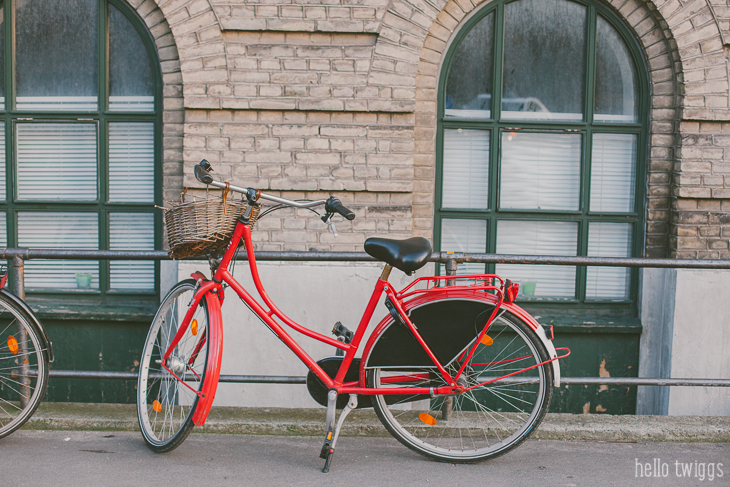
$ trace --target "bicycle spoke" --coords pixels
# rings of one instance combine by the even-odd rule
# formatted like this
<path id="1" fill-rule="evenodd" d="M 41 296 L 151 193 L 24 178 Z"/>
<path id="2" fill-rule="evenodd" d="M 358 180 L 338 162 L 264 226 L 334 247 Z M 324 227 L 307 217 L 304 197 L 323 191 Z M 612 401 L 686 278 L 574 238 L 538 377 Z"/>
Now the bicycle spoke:
<path id="1" fill-rule="evenodd" d="M 181 332 L 180 326 L 186 313 L 194 285 L 192 281 L 184 281 L 174 288 L 162 303 L 151 329 L 143 356 L 144 372 L 146 376 L 145 390 L 138 396 L 138 407 L 140 411 L 140 422 L 147 445 L 158 451 L 168 451 L 176 447 L 186 435 L 192 425 L 191 416 L 198 397 L 196 393 L 202 386 L 201 379 L 206 366 L 207 354 L 207 341 L 197 352 L 195 359 L 191 363 L 191 358 L 199 346 L 198 340 L 201 332 L 207 334 L 207 315 L 204 306 L 192 313 L 199 325 L 194 336 L 191 325 Z M 181 333 L 180 340 L 171 351 L 166 364 L 159 363 L 168 351 L 170 345 L 178 333 Z"/>
<path id="2" fill-rule="evenodd" d="M 536 419 L 541 419 L 546 409 L 545 395 L 549 390 L 545 385 L 544 369 L 537 369 L 505 382 L 498 380 L 504 375 L 523 372 L 527 368 L 543 361 L 537 349 L 543 346 L 528 325 L 520 326 L 501 315 L 494 320 L 499 329 L 491 332 L 489 344 L 481 343 L 474 348 L 473 341 L 445 366 L 445 370 L 456 380 L 459 386 L 469 390 L 449 396 L 439 395 L 421 403 L 419 394 L 403 394 L 392 403 L 387 400 L 387 396 L 374 396 L 374 404 L 381 418 L 400 441 L 418 452 L 439 458 L 457 461 L 484 458 L 498 454 L 518 444 L 526 437 L 525 431 L 533 430 Z M 419 368 L 402 372 L 391 371 L 387 369 L 367 368 L 368 374 L 374 378 L 374 387 L 444 387 L 442 376 L 431 367 L 427 381 Z M 473 354 L 468 363 L 462 362 L 473 349 Z M 395 384 L 389 377 L 400 377 Z M 482 384 L 491 380 L 496 382 Z M 462 375 L 456 375 L 462 369 Z"/>

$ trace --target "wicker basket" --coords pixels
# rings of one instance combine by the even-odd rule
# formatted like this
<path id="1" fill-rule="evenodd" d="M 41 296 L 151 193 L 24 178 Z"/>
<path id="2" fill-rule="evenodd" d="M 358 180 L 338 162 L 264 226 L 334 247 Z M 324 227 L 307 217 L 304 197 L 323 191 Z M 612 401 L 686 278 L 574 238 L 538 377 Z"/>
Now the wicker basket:
<path id="1" fill-rule="evenodd" d="M 227 200 L 225 193 L 223 197 L 208 197 L 202 200 L 172 204 L 172 208 L 165 208 L 165 222 L 170 250 L 169 255 L 174 259 L 198 256 L 204 256 L 224 251 L 233 233 L 237 220 L 243 213 L 247 206 L 247 202 L 242 200 L 237 201 Z M 249 226 L 253 229 L 260 207 L 254 206 L 251 216 Z"/>

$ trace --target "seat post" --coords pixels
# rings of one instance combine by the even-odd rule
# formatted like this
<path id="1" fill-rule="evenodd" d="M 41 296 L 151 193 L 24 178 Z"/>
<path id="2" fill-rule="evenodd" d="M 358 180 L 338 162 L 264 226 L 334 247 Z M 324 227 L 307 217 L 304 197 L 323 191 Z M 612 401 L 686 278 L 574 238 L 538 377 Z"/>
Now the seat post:
<path id="1" fill-rule="evenodd" d="M 389 264 L 386 264 L 381 274 L 380 279 L 386 281 L 387 281 L 391 272 L 393 267 Z"/>

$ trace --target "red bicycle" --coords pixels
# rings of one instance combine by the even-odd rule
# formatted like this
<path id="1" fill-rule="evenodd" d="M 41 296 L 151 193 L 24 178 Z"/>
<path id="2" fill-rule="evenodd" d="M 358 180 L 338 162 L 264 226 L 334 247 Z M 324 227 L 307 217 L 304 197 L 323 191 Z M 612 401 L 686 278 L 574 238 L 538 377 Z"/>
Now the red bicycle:
<path id="1" fill-rule="evenodd" d="M 320 455 L 325 461 L 324 472 L 328 471 L 341 427 L 350 410 L 371 406 L 387 430 L 404 445 L 425 456 L 448 462 L 473 462 L 495 457 L 519 446 L 540 423 L 549 408 L 553 385 L 559 386 L 560 373 L 557 359 L 567 357 L 569 349 L 556 349 L 542 326 L 514 302 L 519 286 L 495 275 L 437 276 L 418 278 L 401 290 L 394 289 L 387 279 L 394 267 L 410 275 L 428 262 L 433 250 L 427 239 L 417 237 L 401 240 L 370 238 L 365 242 L 366 253 L 386 263 L 358 326 L 353 332 L 337 322 L 330 338 L 291 321 L 269 298 L 259 277 L 251 233 L 263 199 L 282 207 L 312 208 L 324 205 L 323 221 L 327 224 L 336 212 L 350 221 L 356 216 L 336 198 L 310 202 L 292 201 L 214 180 L 207 160 L 195 166 L 196 178 L 207 185 L 224 189 L 223 210 L 226 214 L 228 192 L 241 193 L 242 211 L 224 245 L 210 255 L 212 279 L 198 272 L 175 286 L 162 301 L 150 329 L 142 355 L 138 386 L 138 417 L 145 442 L 155 452 L 168 452 L 181 444 L 195 425 L 203 425 L 213 402 L 219 378 L 223 337 L 221 305 L 230 287 L 261 320 L 310 370 L 306 384 L 313 398 L 327 407 L 324 444 Z M 244 244 L 253 281 L 262 303 L 257 302 L 234 278 L 229 268 L 240 243 Z M 316 361 L 285 331 L 285 326 L 334 347 L 338 354 Z M 388 312 L 367 339 L 363 335 L 382 297 Z M 343 410 L 336 422 L 336 409 Z M 361 358 L 355 358 L 363 343 Z"/>

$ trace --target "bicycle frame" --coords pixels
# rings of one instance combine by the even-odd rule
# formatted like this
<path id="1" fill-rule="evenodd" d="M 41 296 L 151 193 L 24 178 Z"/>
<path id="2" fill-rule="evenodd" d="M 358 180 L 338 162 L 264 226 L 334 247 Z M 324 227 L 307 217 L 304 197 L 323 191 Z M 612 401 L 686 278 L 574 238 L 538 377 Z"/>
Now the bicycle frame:
<path id="1" fill-rule="evenodd" d="M 279 310 L 265 291 L 258 272 L 251 236 L 251 228 L 239 220 L 236 226 L 226 251 L 211 280 L 207 282 L 199 272 L 193 274 L 199 285 L 183 321 L 163 357 L 162 366 L 172 374 L 166 363 L 189 326 L 196 308 L 202 299 L 206 299 L 210 316 L 209 320 L 210 332 L 201 336 L 198 351 L 202 345 L 202 340 L 209 340 L 209 358 L 203 381 L 193 421 L 197 425 L 203 425 L 213 401 L 220 371 L 222 346 L 222 328 L 220 306 L 224 298 L 223 283 L 227 284 L 279 339 L 283 341 L 322 382 L 328 390 L 334 389 L 340 394 L 458 394 L 470 389 L 457 384 L 457 380 L 499 311 L 507 306 L 520 316 L 527 315 L 521 308 L 504 301 L 503 286 L 492 285 L 494 278 L 504 285 L 500 277 L 492 275 L 429 277 L 416 280 L 400 292 L 395 292 L 387 279 L 387 271 L 378 279 L 359 324 L 349 344 L 321 334 L 296 323 Z M 346 383 L 342 382 L 354 359 L 375 309 L 383 294 L 389 298 L 411 332 L 433 363 L 447 386 L 435 387 L 414 387 L 366 388 L 364 371 L 361 366 L 359 381 Z M 404 299 L 410 297 L 417 299 L 433 299 L 435 295 L 470 293 L 472 297 L 476 292 L 494 304 L 494 308 L 482 331 L 464 353 L 468 354 L 456 375 L 452 377 L 438 360 L 409 318 L 404 308 Z M 275 318 L 304 335 L 344 351 L 345 355 L 334 379 L 330 377 L 306 351 L 292 338 Z M 251 274 L 257 291 L 268 311 L 248 293 L 227 269 L 242 239 L 244 243 Z M 374 339 L 389 322 L 387 315 L 372 334 L 365 348 L 363 359 L 369 351 Z M 465 278 L 474 279 L 474 285 L 449 287 L 449 282 Z M 442 283 L 448 286 L 414 289 L 414 284 L 426 280 L 431 281 L 435 287 Z M 553 349 L 550 354 L 550 360 L 505 376 L 514 375 L 558 359 Z M 527 322 L 542 329 L 531 317 Z M 396 378 L 390 378 L 388 382 L 405 382 Z M 500 377 L 487 382 L 493 382 L 504 378 Z M 187 386 L 180 378 L 175 375 L 178 380 Z"/>

